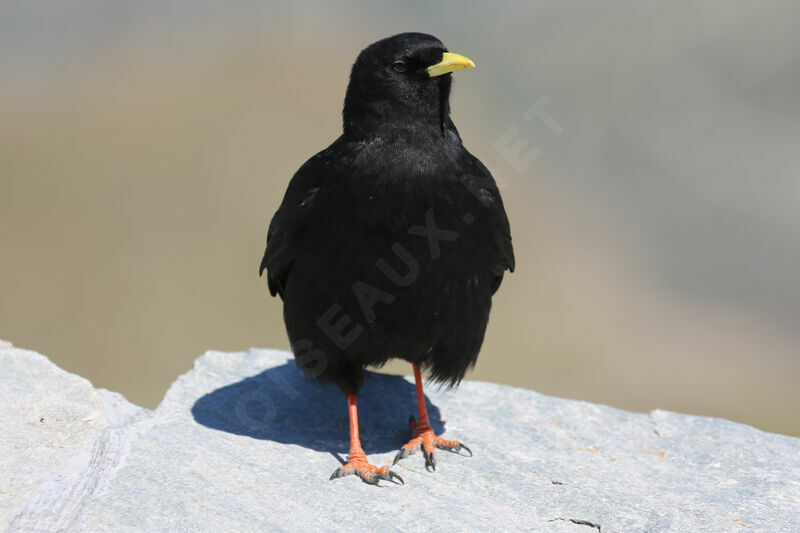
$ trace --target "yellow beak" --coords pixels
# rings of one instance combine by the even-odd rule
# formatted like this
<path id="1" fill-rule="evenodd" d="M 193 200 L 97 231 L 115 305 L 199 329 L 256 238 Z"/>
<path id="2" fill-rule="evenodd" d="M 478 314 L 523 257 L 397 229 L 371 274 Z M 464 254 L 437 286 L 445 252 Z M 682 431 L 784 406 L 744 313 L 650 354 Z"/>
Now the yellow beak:
<path id="1" fill-rule="evenodd" d="M 445 52 L 440 62 L 430 66 L 426 69 L 430 77 L 434 77 L 460 70 L 475 67 L 475 63 L 467 57 L 455 53 Z"/>

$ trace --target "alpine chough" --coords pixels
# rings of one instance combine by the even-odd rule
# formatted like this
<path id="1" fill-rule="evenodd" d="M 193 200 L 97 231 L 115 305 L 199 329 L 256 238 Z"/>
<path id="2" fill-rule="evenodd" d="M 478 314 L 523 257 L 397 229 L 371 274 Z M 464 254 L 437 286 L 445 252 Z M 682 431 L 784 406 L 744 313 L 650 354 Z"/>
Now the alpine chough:
<path id="1" fill-rule="evenodd" d="M 514 261 L 509 224 L 497 186 L 488 169 L 465 148 L 450 115 L 451 72 L 476 66 L 469 58 L 448 51 L 439 39 L 422 33 L 403 33 L 375 42 L 361 52 L 353 65 L 343 107 L 343 134 L 327 148 L 310 158 L 292 177 L 283 200 L 270 223 L 260 273 L 267 271 L 269 291 L 283 299 L 285 324 L 296 362 L 308 378 L 335 382 L 347 396 L 351 444 L 348 461 L 334 472 L 331 479 L 353 474 L 374 485 L 381 479 L 402 481 L 388 466 L 376 467 L 369 463 L 359 441 L 356 401 L 367 366 L 379 366 L 396 357 L 411 362 L 416 380 L 418 419 L 411 418 L 412 439 L 399 450 L 394 463 L 422 448 L 427 468 L 435 469 L 434 448 L 470 451 L 465 445 L 436 436 L 429 423 L 422 387 L 422 370 L 434 381 L 456 386 L 476 360 L 484 337 L 492 300 L 506 270 L 513 271 Z"/>

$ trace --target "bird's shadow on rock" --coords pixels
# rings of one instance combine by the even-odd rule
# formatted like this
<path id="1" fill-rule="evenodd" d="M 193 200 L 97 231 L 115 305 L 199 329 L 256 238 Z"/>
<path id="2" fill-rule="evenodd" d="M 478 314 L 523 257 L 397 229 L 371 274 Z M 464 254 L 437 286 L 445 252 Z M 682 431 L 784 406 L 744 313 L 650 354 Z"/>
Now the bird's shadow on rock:
<path id="1" fill-rule="evenodd" d="M 192 407 L 192 415 L 197 423 L 213 429 L 253 438 L 297 445 L 317 451 L 346 454 L 349 448 L 349 424 L 346 397 L 335 385 L 320 386 L 317 382 L 306 380 L 292 360 L 283 365 L 271 368 L 258 374 L 219 388 L 199 398 Z M 364 384 L 358 398 L 358 410 L 361 441 L 366 454 L 383 453 L 395 450 L 410 439 L 409 415 L 417 415 L 415 386 L 402 377 L 367 372 Z M 431 426 L 438 435 L 444 432 L 444 425 L 438 408 L 426 399 Z"/>

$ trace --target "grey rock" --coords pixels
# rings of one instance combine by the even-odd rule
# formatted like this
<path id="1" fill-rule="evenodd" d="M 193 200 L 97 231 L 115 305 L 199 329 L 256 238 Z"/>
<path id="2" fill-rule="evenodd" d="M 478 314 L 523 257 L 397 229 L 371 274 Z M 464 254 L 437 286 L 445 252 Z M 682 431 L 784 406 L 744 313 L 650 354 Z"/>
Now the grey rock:
<path id="1" fill-rule="evenodd" d="M 345 397 L 333 386 L 324 387 L 305 381 L 286 352 L 255 349 L 238 353 L 209 352 L 195 361 L 194 369 L 175 380 L 156 411 L 135 407 L 118 394 L 93 388 L 88 381 L 59 369 L 41 355 L 0 343 L 0 526 L 12 531 L 153 531 L 410 530 L 657 531 L 797 531 L 800 524 L 800 439 L 772 434 L 725 420 L 657 411 L 641 415 L 599 405 L 544 396 L 531 391 L 481 382 L 465 382 L 455 391 L 426 390 L 435 431 L 467 443 L 475 454 L 473 458 L 440 450 L 436 472 L 426 472 L 421 454 L 411 455 L 394 467 L 407 484 L 370 486 L 353 477 L 327 481 L 349 450 Z M 369 374 L 359 402 L 362 442 L 373 464 L 390 464 L 399 446 L 409 438 L 408 416 L 416 411 L 412 378 Z"/>

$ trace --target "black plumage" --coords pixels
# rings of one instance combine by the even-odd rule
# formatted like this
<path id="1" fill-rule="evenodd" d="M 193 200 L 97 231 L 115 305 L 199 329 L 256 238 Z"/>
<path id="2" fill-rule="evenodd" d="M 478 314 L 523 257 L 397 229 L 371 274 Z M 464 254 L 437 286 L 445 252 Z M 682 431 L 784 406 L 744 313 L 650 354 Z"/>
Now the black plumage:
<path id="1" fill-rule="evenodd" d="M 330 146 L 307 161 L 292 178 L 284 198 L 269 227 L 260 273 L 267 271 L 270 292 L 284 300 L 284 319 L 296 361 L 307 377 L 334 382 L 347 394 L 352 443 L 348 462 L 335 471 L 331 479 L 354 473 L 369 483 L 400 478 L 386 466 L 378 468 L 368 463 L 359 441 L 356 400 L 367 366 L 380 366 L 394 357 L 412 362 L 416 379 L 419 420 L 411 419 L 413 438 L 397 453 L 396 462 L 422 448 L 427 466 L 435 469 L 434 448 L 470 451 L 464 444 L 436 437 L 429 423 L 421 381 L 424 370 L 436 381 L 456 385 L 477 359 L 489 316 L 492 296 L 499 287 L 505 271 L 515 268 L 509 225 L 497 185 L 486 167 L 465 149 L 450 117 L 449 100 L 452 71 L 475 66 L 467 57 L 449 53 L 439 40 L 426 34 L 406 33 L 378 41 L 362 51 L 353 66 L 343 110 L 344 133 Z"/>
<path id="2" fill-rule="evenodd" d="M 283 297 L 286 328 L 299 365 L 312 377 L 337 383 L 345 393 L 357 393 L 363 380 L 365 366 L 381 365 L 392 358 L 404 359 L 428 370 L 434 380 L 457 384 L 477 358 L 489 316 L 492 296 L 500 284 L 505 270 L 514 270 L 514 261 L 509 225 L 497 185 L 486 167 L 465 149 L 449 114 L 450 73 L 430 78 L 425 68 L 440 61 L 446 49 L 436 37 L 417 33 L 406 33 L 378 41 L 361 52 L 353 67 L 343 109 L 344 132 L 333 144 L 307 161 L 292 178 L 284 198 L 269 227 L 266 250 L 259 272 L 267 271 L 270 291 Z"/>

